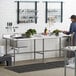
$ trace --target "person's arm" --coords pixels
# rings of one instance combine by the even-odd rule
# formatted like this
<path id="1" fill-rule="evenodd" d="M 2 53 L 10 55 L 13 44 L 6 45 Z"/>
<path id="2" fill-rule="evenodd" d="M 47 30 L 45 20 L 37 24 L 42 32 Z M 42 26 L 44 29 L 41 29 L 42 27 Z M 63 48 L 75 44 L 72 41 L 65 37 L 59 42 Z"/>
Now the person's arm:
<path id="1" fill-rule="evenodd" d="M 74 32 L 74 28 L 72 23 L 71 23 L 69 31 L 62 31 L 63 33 L 68 35 Z"/>
<path id="2" fill-rule="evenodd" d="M 75 24 L 71 23 L 70 27 L 69 32 L 66 33 L 68 34 L 72 34 L 74 31 L 74 26 L 73 25 Z"/>

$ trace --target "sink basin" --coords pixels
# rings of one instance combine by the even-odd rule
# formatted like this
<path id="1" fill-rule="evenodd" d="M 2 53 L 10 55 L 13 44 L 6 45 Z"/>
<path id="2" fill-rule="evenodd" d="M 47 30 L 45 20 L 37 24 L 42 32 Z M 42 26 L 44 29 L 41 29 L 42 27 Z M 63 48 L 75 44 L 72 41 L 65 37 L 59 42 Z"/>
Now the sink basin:
<path id="1" fill-rule="evenodd" d="M 36 34 L 32 36 L 34 37 L 43 37 L 52 36 L 50 34 L 46 35 L 39 33 L 41 34 Z"/>
<path id="2" fill-rule="evenodd" d="M 13 34 L 11 35 L 9 36 L 11 37 L 21 37 L 21 34 Z"/>
<path id="3" fill-rule="evenodd" d="M 33 37 L 43 37 L 43 35 L 41 34 L 37 34 L 33 35 Z"/>

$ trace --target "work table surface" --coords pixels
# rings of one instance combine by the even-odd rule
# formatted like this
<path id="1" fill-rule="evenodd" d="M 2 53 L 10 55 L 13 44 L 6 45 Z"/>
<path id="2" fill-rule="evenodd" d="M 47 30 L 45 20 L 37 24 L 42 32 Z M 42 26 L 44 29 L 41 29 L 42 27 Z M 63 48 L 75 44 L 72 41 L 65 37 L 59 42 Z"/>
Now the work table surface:
<path id="1" fill-rule="evenodd" d="M 69 37 L 72 35 L 61 34 L 58 36 L 52 35 L 48 36 L 50 35 L 39 35 L 37 34 L 29 38 L 25 38 L 20 36 L 15 35 L 17 36 L 5 35 L 3 35 L 4 40 L 5 39 L 16 40 L 23 40 L 36 39 L 42 39 L 53 38 L 53 39 L 56 38 Z"/>

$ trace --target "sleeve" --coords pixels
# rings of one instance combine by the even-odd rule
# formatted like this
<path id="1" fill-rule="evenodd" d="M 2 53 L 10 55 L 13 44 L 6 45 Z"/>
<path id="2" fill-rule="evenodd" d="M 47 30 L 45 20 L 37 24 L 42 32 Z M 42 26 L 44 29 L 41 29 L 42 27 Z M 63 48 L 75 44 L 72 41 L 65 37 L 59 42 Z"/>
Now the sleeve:
<path id="1" fill-rule="evenodd" d="M 71 23 L 70 27 L 69 32 L 65 33 L 69 35 L 70 34 L 74 32 L 74 30 L 73 23 Z"/>

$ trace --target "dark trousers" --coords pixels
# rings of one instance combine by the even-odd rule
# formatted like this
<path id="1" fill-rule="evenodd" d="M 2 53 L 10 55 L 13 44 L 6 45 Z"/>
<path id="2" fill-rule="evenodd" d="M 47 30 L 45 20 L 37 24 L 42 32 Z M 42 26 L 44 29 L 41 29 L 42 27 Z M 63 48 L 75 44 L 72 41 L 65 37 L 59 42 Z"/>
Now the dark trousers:
<path id="1" fill-rule="evenodd" d="M 6 62 L 7 67 L 8 66 L 11 66 L 12 64 L 12 59 L 11 55 L 5 55 L 1 57 L 0 58 L 0 62 Z"/>

